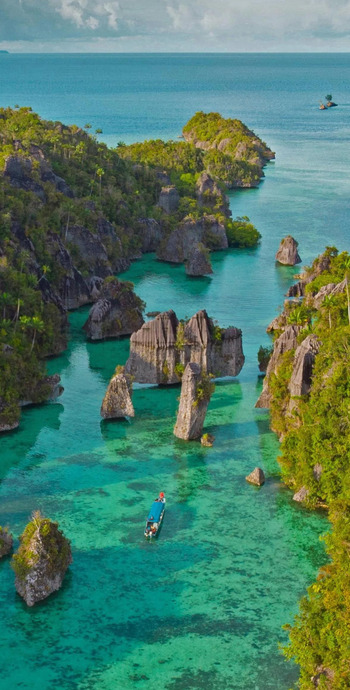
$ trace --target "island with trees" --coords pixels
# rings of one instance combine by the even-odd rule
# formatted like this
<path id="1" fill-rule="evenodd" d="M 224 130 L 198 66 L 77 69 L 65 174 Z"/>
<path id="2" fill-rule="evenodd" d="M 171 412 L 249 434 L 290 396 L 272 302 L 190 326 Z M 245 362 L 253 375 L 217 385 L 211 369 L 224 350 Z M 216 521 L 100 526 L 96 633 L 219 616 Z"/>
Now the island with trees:
<path id="1" fill-rule="evenodd" d="M 333 529 L 325 539 L 329 561 L 320 571 L 317 579 L 301 602 L 300 611 L 290 631 L 290 642 L 285 651 L 286 656 L 299 664 L 301 670 L 299 687 L 304 690 L 314 687 L 342 690 L 348 686 L 349 670 L 350 590 L 349 560 L 350 546 L 350 498 L 349 475 L 350 439 L 350 339 L 350 300 L 349 293 L 350 257 L 347 252 L 340 253 L 333 247 L 328 247 L 301 276 L 298 288 L 301 299 L 288 302 L 278 320 L 274 322 L 274 344 L 272 352 L 260 352 L 260 358 L 269 357 L 265 386 L 258 406 L 270 407 L 272 428 L 281 440 L 280 461 L 283 481 L 293 490 L 294 499 L 310 509 L 326 509 Z"/>
<path id="2" fill-rule="evenodd" d="M 165 142 L 158 140 L 125 146 L 122 142 L 114 149 L 109 148 L 90 133 L 90 122 L 82 128 L 42 119 L 28 107 L 0 108 L 0 431 L 10 431 L 18 426 L 21 406 L 51 399 L 60 393 L 59 377 L 46 377 L 45 358 L 62 352 L 67 344 L 67 311 L 87 304 L 98 303 L 89 324 L 93 322 L 98 337 L 114 337 L 137 330 L 142 323 L 142 303 L 133 293 L 133 286 L 122 281 L 110 282 L 113 276 L 127 269 L 131 262 L 146 252 L 156 252 L 158 260 L 185 263 L 188 275 L 195 276 L 211 273 L 210 252 L 235 247 L 254 247 L 259 243 L 260 234 L 246 216 L 232 220 L 225 191 L 229 188 L 256 186 L 263 175 L 263 167 L 274 155 L 260 139 L 238 120 L 225 120 L 218 114 L 197 113 L 183 129 L 188 141 Z M 198 134 L 207 142 L 201 148 Z M 120 309 L 130 311 L 121 317 Z"/>

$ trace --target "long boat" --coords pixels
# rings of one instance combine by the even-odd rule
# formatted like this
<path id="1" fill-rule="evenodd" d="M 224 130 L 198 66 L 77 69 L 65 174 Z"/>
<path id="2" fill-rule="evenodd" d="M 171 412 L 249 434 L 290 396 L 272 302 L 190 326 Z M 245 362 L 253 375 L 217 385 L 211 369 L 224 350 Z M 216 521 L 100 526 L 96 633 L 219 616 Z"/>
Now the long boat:
<path id="1" fill-rule="evenodd" d="M 145 537 L 151 539 L 154 537 L 156 537 L 160 529 L 164 515 L 165 509 L 165 504 L 166 500 L 163 492 L 161 492 L 158 497 L 153 503 L 149 512 L 146 523 L 144 534 Z"/>

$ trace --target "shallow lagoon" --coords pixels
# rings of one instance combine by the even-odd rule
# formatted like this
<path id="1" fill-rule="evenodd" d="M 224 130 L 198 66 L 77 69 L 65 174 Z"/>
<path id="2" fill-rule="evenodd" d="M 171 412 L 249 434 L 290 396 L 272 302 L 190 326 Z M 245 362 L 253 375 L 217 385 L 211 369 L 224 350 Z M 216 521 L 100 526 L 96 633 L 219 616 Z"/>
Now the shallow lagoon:
<path id="1" fill-rule="evenodd" d="M 3 652 L 9 660 L 2 688 L 104 690 L 137 688 L 168 689 L 288 690 L 298 671 L 283 660 L 276 644 L 286 638 L 280 626 L 292 620 L 299 599 L 325 557 L 318 537 L 328 526 L 324 515 L 308 512 L 292 502 L 290 492 L 278 481 L 278 443 L 268 427 L 268 413 L 253 409 L 261 385 L 255 357 L 259 344 L 268 342 L 264 327 L 275 315 L 295 271 L 274 265 L 274 255 L 281 237 L 290 232 L 298 239 L 304 264 L 329 243 L 348 249 L 347 225 L 349 214 L 348 159 L 344 143 L 349 139 L 348 104 L 345 86 L 350 67 L 349 56 L 258 57 L 217 56 L 177 58 L 110 58 L 91 58 L 59 56 L 49 58 L 11 56 L 12 74 L 3 92 L 6 102 L 31 102 L 47 117 L 79 122 L 80 117 L 104 128 L 106 141 L 122 138 L 133 140 L 155 135 L 174 136 L 196 107 L 210 108 L 241 117 L 276 149 L 277 160 L 266 168 L 266 178 L 259 189 L 230 195 L 233 215 L 249 214 L 264 236 L 259 250 L 219 252 L 213 256 L 213 277 L 189 280 L 182 267 L 160 264 L 149 254 L 122 276 L 133 281 L 149 311 L 173 308 L 181 318 L 203 307 L 224 326 L 235 325 L 243 329 L 246 364 L 238 379 L 218 382 L 209 410 L 205 427 L 217 437 L 213 449 L 176 440 L 172 434 L 179 389 L 136 388 L 134 395 L 136 418 L 131 422 L 101 423 L 98 411 L 110 376 L 128 355 L 128 340 L 87 345 L 81 329 L 88 310 L 72 313 L 69 351 L 49 363 L 50 372 L 59 371 L 66 391 L 58 403 L 25 410 L 20 431 L 0 439 L 0 524 L 10 524 L 15 535 L 19 535 L 34 507 L 58 520 L 72 542 L 74 561 L 61 591 L 31 611 L 16 597 L 8 561 L 0 564 L 0 592 Z M 161 488 L 168 496 L 167 512 L 159 539 L 150 545 L 143 540 L 144 520 L 153 497 Z M 332 82 L 341 107 L 323 115 L 314 107 L 315 94 L 326 92 Z M 117 64 L 121 76 L 117 107 L 99 74 Z M 248 485 L 243 477 L 258 464 L 269 477 L 261 490 Z M 84 68 L 95 100 L 73 87 L 78 73 L 84 83 Z M 49 100 L 42 89 L 47 71 L 52 75 Z M 144 85 L 142 111 L 135 101 L 142 80 Z M 305 103 L 305 109 L 292 108 L 292 100 Z M 24 64 L 30 67 L 31 79 L 26 81 Z"/>

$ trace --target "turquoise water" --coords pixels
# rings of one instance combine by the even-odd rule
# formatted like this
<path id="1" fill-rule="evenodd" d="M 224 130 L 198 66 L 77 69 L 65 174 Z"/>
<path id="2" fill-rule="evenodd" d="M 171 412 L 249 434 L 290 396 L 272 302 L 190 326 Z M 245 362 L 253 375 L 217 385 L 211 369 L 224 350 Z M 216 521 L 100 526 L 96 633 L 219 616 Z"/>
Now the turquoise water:
<path id="1" fill-rule="evenodd" d="M 276 162 L 266 166 L 266 178 L 260 188 L 231 194 L 233 215 L 249 214 L 264 236 L 258 250 L 214 253 L 211 278 L 189 279 L 181 266 L 162 265 L 150 254 L 134 264 L 123 276 L 133 281 L 148 310 L 174 308 L 180 318 L 205 307 L 224 327 L 232 324 L 243 328 L 246 365 L 237 379 L 218 382 L 206 419 L 206 429 L 217 437 L 213 449 L 179 441 L 172 434 L 179 390 L 136 387 L 134 394 L 136 417 L 132 422 L 101 423 L 98 411 L 109 379 L 116 365 L 126 361 L 129 340 L 87 345 L 81 328 L 88 310 L 72 313 L 70 349 L 49 363 L 50 372 L 60 372 L 65 391 L 58 403 L 24 410 L 21 430 L 0 439 L 0 524 L 9 524 L 15 535 L 19 535 L 34 507 L 58 521 L 72 542 L 74 561 L 61 591 L 31 610 L 15 594 L 9 562 L 0 562 L 0 596 L 3 654 L 10 660 L 2 677 L 2 688 L 102 690 L 145 688 L 175 690 L 289 690 L 298 671 L 284 661 L 276 645 L 286 637 L 280 626 L 292 620 L 298 601 L 325 558 L 318 536 L 328 527 L 324 516 L 298 507 L 278 479 L 278 443 L 268 427 L 268 413 L 253 409 L 261 385 L 256 364 L 256 350 L 268 340 L 264 329 L 277 310 L 295 271 L 275 265 L 274 257 L 280 238 L 290 231 L 299 241 L 304 264 L 328 243 L 347 249 L 349 209 L 349 97 L 346 89 L 350 68 L 350 56 L 6 56 L 0 60 L 1 104 L 30 103 L 46 117 L 103 126 L 105 141 L 134 140 L 152 136 L 176 136 L 185 120 L 198 108 L 210 108 L 241 117 L 276 149 Z M 167 512 L 159 539 L 150 545 L 143 540 L 143 523 L 151 500 L 161 488 L 168 496 Z M 248 485 L 243 477 L 258 464 L 268 474 L 265 486 L 260 491 Z M 317 110 L 318 100 L 331 88 L 340 107 L 324 114 Z"/>

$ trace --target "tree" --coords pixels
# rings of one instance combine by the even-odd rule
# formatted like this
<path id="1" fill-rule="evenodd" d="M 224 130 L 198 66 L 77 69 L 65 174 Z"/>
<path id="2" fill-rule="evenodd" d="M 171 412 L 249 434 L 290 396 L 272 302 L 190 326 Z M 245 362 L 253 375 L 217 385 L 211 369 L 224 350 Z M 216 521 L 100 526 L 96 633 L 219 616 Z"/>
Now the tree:
<path id="1" fill-rule="evenodd" d="M 330 330 L 332 330 L 332 326 L 331 311 L 334 304 L 335 303 L 334 296 L 330 295 L 327 295 L 324 299 L 322 307 L 328 310 L 328 314 L 329 326 Z"/>
<path id="2" fill-rule="evenodd" d="M 96 173 L 99 178 L 100 184 L 100 197 L 101 199 L 102 191 L 102 177 L 105 173 L 105 172 L 101 167 L 97 168 Z"/>
<path id="3" fill-rule="evenodd" d="M 96 134 L 102 134 L 103 132 L 104 131 L 100 128 L 97 128 L 95 131 Z"/>
<path id="4" fill-rule="evenodd" d="M 0 305 L 2 306 L 3 310 L 3 318 L 5 321 L 6 317 L 6 308 L 12 304 L 13 304 L 13 299 L 11 295 L 8 293 L 4 292 L 0 294 Z"/>
<path id="5" fill-rule="evenodd" d="M 331 102 L 332 100 L 332 94 L 327 94 L 325 97 L 327 101 L 327 102 Z"/>
<path id="6" fill-rule="evenodd" d="M 35 316 L 34 317 L 22 316 L 20 320 L 21 325 L 24 330 L 32 330 L 32 340 L 30 352 L 32 352 L 35 344 L 36 336 L 38 332 L 43 332 L 45 325 L 43 321 L 39 317 Z"/>
<path id="7" fill-rule="evenodd" d="M 85 129 L 88 130 L 92 128 L 92 125 L 90 123 L 86 123 L 84 126 Z"/>

